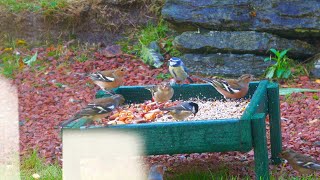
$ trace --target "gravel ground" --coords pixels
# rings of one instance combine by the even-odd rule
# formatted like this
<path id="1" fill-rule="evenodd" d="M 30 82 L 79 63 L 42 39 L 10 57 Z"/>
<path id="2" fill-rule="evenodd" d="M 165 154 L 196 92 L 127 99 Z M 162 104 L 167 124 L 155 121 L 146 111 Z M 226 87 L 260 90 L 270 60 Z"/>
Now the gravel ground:
<path id="1" fill-rule="evenodd" d="M 155 76 L 160 73 L 167 73 L 166 65 L 161 69 L 152 69 L 128 55 L 124 55 L 112 58 L 107 58 L 98 52 L 94 52 L 92 57 L 84 62 L 72 61 L 73 57 L 78 56 L 80 52 L 75 52 L 66 48 L 60 58 L 52 57 L 49 53 L 56 50 L 54 46 L 49 48 L 37 48 L 28 53 L 33 54 L 38 50 L 38 61 L 42 61 L 50 65 L 43 70 L 25 67 L 21 73 L 17 74 L 12 83 L 18 87 L 19 97 L 20 141 L 21 157 L 35 148 L 39 149 L 39 155 L 47 160 L 47 162 L 53 162 L 57 160 L 61 163 L 61 137 L 58 135 L 60 130 L 55 128 L 59 124 L 70 117 L 92 100 L 98 88 L 87 78 L 83 74 L 88 72 L 115 68 L 124 65 L 129 69 L 127 78 L 124 85 L 139 85 L 154 84 L 160 82 Z M 320 108 L 319 101 L 316 96 L 320 97 L 320 93 L 295 93 L 289 98 L 281 97 L 281 116 L 285 118 L 282 122 L 283 147 L 290 147 L 299 152 L 309 154 L 320 160 L 320 148 L 313 145 L 314 141 L 319 141 L 320 133 L 319 129 L 320 121 Z M 180 172 L 189 168 L 210 169 L 213 171 L 222 165 L 230 170 L 231 174 L 242 176 L 249 175 L 253 176 L 253 151 L 246 153 L 233 152 L 223 153 L 212 153 L 181 155 L 174 155 L 150 156 L 145 158 L 150 164 L 157 162 L 161 162 L 168 166 L 171 172 Z M 289 83 L 283 84 L 286 87 L 319 88 L 320 84 L 306 77 L 300 77 Z M 282 172 L 294 177 L 297 173 L 293 171 L 290 166 L 285 166 Z M 276 175 L 280 170 L 280 165 L 275 166 L 270 165 Z"/>
<path id="2" fill-rule="evenodd" d="M 249 102 L 249 100 L 242 100 L 244 99 L 234 101 L 234 100 L 221 101 L 217 100 L 205 101 L 197 99 L 191 99 L 188 101 L 193 101 L 199 105 L 199 110 L 195 117 L 192 115 L 185 119 L 185 121 L 200 120 L 208 120 L 234 118 L 240 118 L 242 114 Z M 156 119 L 155 122 L 160 122 L 173 121 L 173 120 L 171 116 L 172 115 L 166 114 L 161 117 Z"/>

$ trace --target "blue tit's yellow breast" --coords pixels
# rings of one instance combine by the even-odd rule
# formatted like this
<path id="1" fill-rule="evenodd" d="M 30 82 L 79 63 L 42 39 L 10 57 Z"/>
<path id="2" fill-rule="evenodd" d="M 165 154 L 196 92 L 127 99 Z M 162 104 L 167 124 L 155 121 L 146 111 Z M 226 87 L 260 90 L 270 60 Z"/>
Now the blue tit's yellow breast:
<path id="1" fill-rule="evenodd" d="M 174 78 L 175 79 L 181 81 L 185 80 L 188 76 L 188 75 L 184 70 L 182 66 L 174 67 L 170 66 L 169 69 L 169 71 Z"/>

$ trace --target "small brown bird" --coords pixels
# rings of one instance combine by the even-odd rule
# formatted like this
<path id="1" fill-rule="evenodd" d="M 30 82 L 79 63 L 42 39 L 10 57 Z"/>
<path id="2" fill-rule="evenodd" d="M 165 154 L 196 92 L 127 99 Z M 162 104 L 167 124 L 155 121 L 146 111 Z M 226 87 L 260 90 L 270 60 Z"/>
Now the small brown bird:
<path id="1" fill-rule="evenodd" d="M 110 92 L 112 89 L 117 88 L 123 84 L 123 77 L 124 77 L 126 72 L 125 68 L 121 67 L 113 70 L 109 70 L 98 72 L 93 73 L 89 74 L 89 76 L 93 81 L 96 85 L 98 85 L 101 89 L 105 91 L 109 94 L 115 94 L 112 92 Z"/>
<path id="2" fill-rule="evenodd" d="M 148 180 L 163 180 L 163 176 L 165 171 L 166 171 L 166 167 L 162 165 L 156 164 L 154 165 L 150 168 L 150 169 L 148 177 Z"/>
<path id="3" fill-rule="evenodd" d="M 320 163 L 318 162 L 316 162 L 316 160 L 306 155 L 300 154 L 290 149 L 288 149 L 284 151 L 279 155 L 282 158 L 286 159 L 293 168 L 293 169 L 297 171 L 301 174 L 310 174 L 308 175 L 315 173 L 315 172 L 320 170 Z"/>
<path id="4" fill-rule="evenodd" d="M 199 107 L 197 103 L 191 102 L 183 102 L 177 105 L 165 108 L 158 108 L 162 111 L 169 111 L 170 115 L 172 115 L 173 118 L 177 120 L 182 120 L 186 118 L 192 114 L 195 116 L 199 109 Z"/>
<path id="5" fill-rule="evenodd" d="M 119 107 L 119 105 L 123 104 L 125 100 L 122 95 L 118 94 L 116 94 L 106 98 L 99 98 L 94 100 L 90 103 L 84 108 L 77 113 L 70 119 L 64 122 L 59 126 L 62 127 L 68 124 L 73 121 L 83 117 L 85 117 L 89 120 L 94 121 L 99 121 L 106 116 L 115 109 Z"/>
<path id="6" fill-rule="evenodd" d="M 146 89 L 150 90 L 152 95 L 153 100 L 158 103 L 163 103 L 168 101 L 173 97 L 174 91 L 169 82 L 163 82 L 159 84 L 151 87 L 147 87 Z"/>
<path id="7" fill-rule="evenodd" d="M 204 78 L 196 76 L 198 78 L 212 85 L 218 92 L 224 96 L 224 98 L 236 98 L 236 99 L 244 97 L 247 93 L 249 88 L 249 82 L 252 80 L 253 76 L 254 75 L 249 74 L 245 74 L 236 79 L 227 79 L 223 80 L 217 79 L 212 79 Z"/>

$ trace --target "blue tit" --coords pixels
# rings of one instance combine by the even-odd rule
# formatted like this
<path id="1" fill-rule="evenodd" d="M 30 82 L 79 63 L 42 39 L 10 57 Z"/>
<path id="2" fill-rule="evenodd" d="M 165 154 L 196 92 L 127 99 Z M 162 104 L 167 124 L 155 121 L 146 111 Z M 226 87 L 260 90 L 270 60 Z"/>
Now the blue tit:
<path id="1" fill-rule="evenodd" d="M 188 79 L 191 83 L 195 82 L 189 77 L 188 73 L 189 71 L 185 66 L 181 59 L 180 59 L 176 57 L 172 57 L 169 61 L 169 71 L 172 76 L 173 76 L 176 81 L 185 81 L 183 80 Z"/>

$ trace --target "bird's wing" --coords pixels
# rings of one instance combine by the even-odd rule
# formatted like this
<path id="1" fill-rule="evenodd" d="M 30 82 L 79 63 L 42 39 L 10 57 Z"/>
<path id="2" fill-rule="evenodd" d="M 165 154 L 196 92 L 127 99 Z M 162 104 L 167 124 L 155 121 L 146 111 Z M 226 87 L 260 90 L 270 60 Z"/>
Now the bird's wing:
<path id="1" fill-rule="evenodd" d="M 112 76 L 107 76 L 103 74 L 100 72 L 95 72 L 97 73 L 93 73 L 89 75 L 90 78 L 95 81 L 99 81 L 110 82 L 114 82 L 115 80 L 116 79 Z"/>
<path id="2" fill-rule="evenodd" d="M 311 169 L 320 170 L 320 163 L 314 162 L 316 161 L 312 158 L 308 156 L 304 155 L 302 157 L 302 155 L 300 156 L 295 156 L 295 160 L 298 165 L 303 167 L 306 168 Z"/>
<path id="3" fill-rule="evenodd" d="M 309 169 L 320 170 L 320 164 L 313 162 L 309 162 L 305 163 L 302 163 L 301 166 L 302 166 Z M 299 162 L 298 164 L 300 165 Z"/>
<path id="4" fill-rule="evenodd" d="M 174 68 L 169 67 L 169 71 L 171 75 L 175 78 L 177 78 L 177 75 L 175 71 L 174 72 Z"/>
<path id="5" fill-rule="evenodd" d="M 110 112 L 110 110 L 105 108 L 101 106 L 93 105 L 88 105 L 88 106 L 84 108 L 79 112 L 75 114 L 74 119 L 76 119 L 86 116 L 90 116 L 95 115 L 102 114 Z"/>
<path id="6" fill-rule="evenodd" d="M 229 84 L 229 87 L 234 90 L 238 90 L 238 91 L 243 87 L 240 86 L 238 81 L 236 80 L 232 80 L 234 79 L 230 80 L 226 80 L 225 83 Z"/>
<path id="7" fill-rule="evenodd" d="M 181 65 L 186 73 L 189 73 L 190 71 L 184 64 L 182 61 Z"/>
<path id="8" fill-rule="evenodd" d="M 146 87 L 144 88 L 148 90 L 151 92 L 151 93 L 153 97 L 154 93 L 158 91 L 158 86 L 156 85 L 152 85 L 154 86 Z"/>
<path id="9" fill-rule="evenodd" d="M 241 90 L 240 86 L 238 86 L 234 83 L 231 81 L 230 80 L 231 84 L 230 85 L 229 81 L 224 80 L 220 79 L 215 79 L 201 78 L 202 80 L 207 82 L 213 86 L 215 87 L 219 87 L 224 90 L 232 94 L 239 92 Z"/>
<path id="10" fill-rule="evenodd" d="M 90 103 L 87 105 L 98 105 L 103 106 L 108 103 L 112 102 L 115 100 L 111 97 L 107 97 L 105 98 L 99 98 L 95 99 Z"/>
<path id="11" fill-rule="evenodd" d="M 190 111 L 192 110 L 192 106 L 191 108 L 190 106 L 187 102 L 183 102 L 185 103 L 182 103 L 178 105 L 165 108 L 160 108 L 160 110 L 168 111 L 172 110 L 183 111 Z"/>

